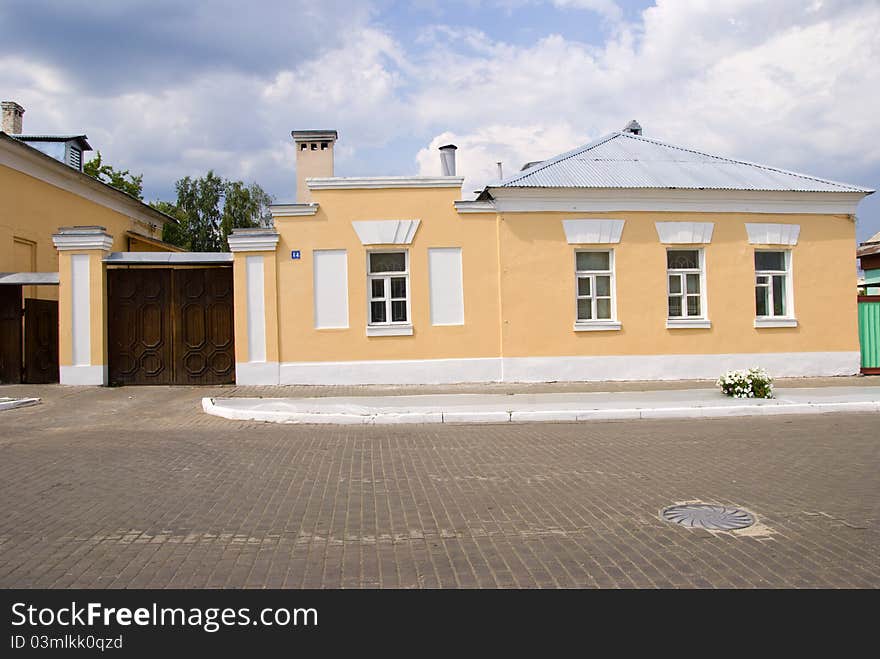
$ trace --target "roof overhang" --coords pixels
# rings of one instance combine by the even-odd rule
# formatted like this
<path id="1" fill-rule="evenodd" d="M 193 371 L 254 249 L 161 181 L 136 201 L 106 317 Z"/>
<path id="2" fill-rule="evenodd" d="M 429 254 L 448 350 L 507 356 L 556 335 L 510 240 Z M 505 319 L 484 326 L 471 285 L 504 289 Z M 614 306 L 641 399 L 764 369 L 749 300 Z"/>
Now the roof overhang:
<path id="1" fill-rule="evenodd" d="M 168 222 L 178 223 L 176 219 L 165 214 L 113 187 L 77 170 L 10 136 L 0 131 L 0 164 L 108 208 L 135 220 L 160 226 Z"/>
<path id="2" fill-rule="evenodd" d="M 296 203 L 292 204 L 273 204 L 269 206 L 269 210 L 273 218 L 295 217 L 306 216 L 312 216 L 316 214 L 319 207 L 318 203 L 299 204 Z"/>
<path id="3" fill-rule="evenodd" d="M 112 252 L 102 260 L 106 265 L 128 265 L 157 266 L 180 265 L 225 265 L 233 263 L 233 254 L 226 252 Z"/>
<path id="4" fill-rule="evenodd" d="M 0 285 L 59 285 L 59 273 L 55 272 L 21 272 L 17 273 L 0 273 Z"/>
<path id="5" fill-rule="evenodd" d="M 802 192 L 631 188 L 536 188 L 488 187 L 487 192 L 493 197 L 497 212 L 603 212 L 626 211 L 719 212 L 789 214 L 837 214 L 854 215 L 858 204 L 870 192 Z"/>
<path id="6" fill-rule="evenodd" d="M 391 176 L 387 177 L 341 177 L 307 178 L 306 183 L 310 190 L 374 189 L 405 188 L 461 188 L 465 177 L 449 176 Z"/>

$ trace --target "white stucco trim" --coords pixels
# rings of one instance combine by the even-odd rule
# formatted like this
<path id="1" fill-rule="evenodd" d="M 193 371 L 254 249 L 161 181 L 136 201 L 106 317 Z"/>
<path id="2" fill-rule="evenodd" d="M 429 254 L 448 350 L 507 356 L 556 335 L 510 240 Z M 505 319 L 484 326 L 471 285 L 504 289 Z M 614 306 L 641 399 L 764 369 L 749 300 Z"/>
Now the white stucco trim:
<path id="1" fill-rule="evenodd" d="M 615 244 L 620 242 L 625 220 L 597 219 L 563 219 L 562 223 L 568 244 Z"/>
<path id="2" fill-rule="evenodd" d="M 388 244 L 405 245 L 411 244 L 420 223 L 418 219 L 408 220 L 387 220 L 365 221 L 353 221 L 352 225 L 360 240 L 363 245 L 384 245 Z"/>
<path id="3" fill-rule="evenodd" d="M 260 230 L 258 231 L 234 232 L 227 237 L 227 241 L 231 252 L 275 251 L 280 236 L 272 230 Z"/>
<path id="4" fill-rule="evenodd" d="M 491 188 L 496 210 L 501 213 L 546 211 L 583 213 L 625 211 L 711 212 L 725 213 L 822 214 L 855 214 L 859 203 L 867 194 L 863 192 L 806 192 L 649 189 Z"/>
<path id="5" fill-rule="evenodd" d="M 656 355 L 579 356 L 372 361 L 324 362 L 282 362 L 280 368 L 280 384 L 348 385 L 361 384 L 446 384 L 462 382 L 499 382 L 602 381 L 715 379 L 726 370 L 758 366 L 765 368 L 774 377 L 796 377 L 852 375 L 859 373 L 860 355 L 858 351 L 818 352 Z"/>
<path id="6" fill-rule="evenodd" d="M 279 374 L 280 366 L 278 362 L 267 362 L 237 362 L 235 367 L 236 371 L 236 385 L 275 385 L 279 384 Z"/>
<path id="7" fill-rule="evenodd" d="M 319 206 L 317 203 L 310 203 L 308 204 L 280 204 L 270 205 L 269 210 L 273 218 L 312 216 L 317 213 Z"/>
<path id="8" fill-rule="evenodd" d="M 797 246 L 799 236 L 800 226 L 799 224 L 755 223 L 745 223 L 748 237 L 748 242 L 751 244 Z"/>
<path id="9" fill-rule="evenodd" d="M 84 365 L 68 366 L 62 365 L 59 369 L 59 382 L 63 385 L 95 385 L 99 386 L 106 385 L 108 381 L 108 369 L 106 365 Z"/>
<path id="10" fill-rule="evenodd" d="M 771 328 L 794 327 L 798 327 L 798 322 L 796 318 L 772 317 L 763 317 L 754 319 L 754 328 Z"/>
<path id="11" fill-rule="evenodd" d="M 90 257 L 86 254 L 74 254 L 70 256 L 71 282 L 71 359 L 74 366 L 89 366 L 91 362 L 91 329 L 90 322 L 91 318 L 90 299 Z"/>
<path id="12" fill-rule="evenodd" d="M 691 318 L 671 318 L 666 320 L 666 329 L 706 329 L 711 328 L 711 321 L 707 319 Z"/>
<path id="13" fill-rule="evenodd" d="M 496 208 L 494 202 L 488 201 L 464 200 L 454 201 L 454 207 L 457 212 L 461 214 L 480 213 L 496 213 Z"/>
<path id="14" fill-rule="evenodd" d="M 366 325 L 366 336 L 409 336 L 413 335 L 413 328 L 412 324 L 400 324 L 396 325 Z"/>
<path id="15" fill-rule="evenodd" d="M 710 244 L 714 228 L 714 223 L 710 222 L 655 222 L 655 226 L 658 236 L 660 242 L 664 244 Z"/>
<path id="16" fill-rule="evenodd" d="M 465 177 L 445 176 L 436 177 L 428 176 L 387 176 L 385 177 L 326 177 L 306 178 L 306 184 L 310 190 L 355 189 L 400 188 L 461 188 Z"/>
<path id="17" fill-rule="evenodd" d="M 90 230 L 85 228 L 79 230 L 71 228 L 63 230 L 52 236 L 53 244 L 58 251 L 76 251 L 93 250 L 97 249 L 107 251 L 111 249 L 113 241 L 113 237 L 101 229 Z"/>
<path id="18" fill-rule="evenodd" d="M 264 256 L 246 256 L 246 274 L 247 307 L 246 311 L 247 323 L 248 354 L 249 362 L 266 362 L 266 328 L 265 309 Z"/>
<path id="19" fill-rule="evenodd" d="M 579 321 L 574 323 L 573 329 L 575 332 L 594 331 L 615 331 L 619 330 L 623 327 L 619 321 L 599 320 L 595 320 L 593 321 Z"/>

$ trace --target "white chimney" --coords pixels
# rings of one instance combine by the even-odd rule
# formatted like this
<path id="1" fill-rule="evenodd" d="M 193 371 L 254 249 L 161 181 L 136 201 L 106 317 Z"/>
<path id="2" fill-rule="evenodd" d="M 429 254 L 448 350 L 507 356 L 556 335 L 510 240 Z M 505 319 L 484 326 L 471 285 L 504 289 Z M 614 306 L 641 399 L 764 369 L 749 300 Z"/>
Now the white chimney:
<path id="1" fill-rule="evenodd" d="M 629 133 L 635 135 L 642 135 L 643 130 L 641 125 L 637 121 L 633 119 L 623 128 L 623 133 Z"/>
<path id="2" fill-rule="evenodd" d="M 291 134 L 295 142 L 296 154 L 296 202 L 301 203 L 312 203 L 311 193 L 306 183 L 306 178 L 334 177 L 334 146 L 338 137 L 337 130 L 294 130 Z"/>
<path id="3" fill-rule="evenodd" d="M 1 101 L 0 106 L 2 109 L 2 131 L 8 134 L 12 134 L 17 135 L 22 133 L 23 116 L 25 109 L 15 101 Z"/>
<path id="4" fill-rule="evenodd" d="M 457 149 L 456 145 L 450 144 L 439 147 L 441 158 L 441 174 L 444 176 L 456 176 L 456 159 L 455 152 Z"/>

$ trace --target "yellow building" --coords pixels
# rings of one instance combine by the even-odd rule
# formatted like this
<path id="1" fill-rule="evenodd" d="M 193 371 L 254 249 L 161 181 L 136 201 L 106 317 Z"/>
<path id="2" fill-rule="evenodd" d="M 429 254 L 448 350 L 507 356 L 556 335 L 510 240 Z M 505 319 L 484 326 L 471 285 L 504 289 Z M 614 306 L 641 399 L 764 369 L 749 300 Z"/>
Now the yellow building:
<path id="1" fill-rule="evenodd" d="M 161 241 L 163 224 L 174 220 L 136 199 L 82 172 L 83 152 L 91 149 L 84 135 L 48 135 L 22 133 L 23 108 L 14 102 L 3 101 L 3 129 L 0 133 L 0 323 L 3 335 L 0 347 L 0 382 L 17 382 L 22 365 L 22 345 L 27 355 L 27 327 L 21 328 L 21 308 L 27 308 L 27 300 L 58 300 L 59 257 L 51 237 L 62 225 L 103 226 L 113 237 L 111 248 L 115 251 L 180 251 Z M 49 307 L 43 305 L 42 312 L 53 313 Z M 57 379 L 57 362 L 54 368 Z"/>
<path id="2" fill-rule="evenodd" d="M 858 202 L 872 190 L 677 147 L 646 137 L 633 121 L 625 129 L 546 161 L 531 164 L 516 174 L 486 188 L 476 201 L 460 201 L 462 178 L 455 177 L 454 146 L 442 148 L 443 177 L 332 177 L 333 131 L 294 132 L 298 156 L 311 159 L 296 186 L 309 192 L 309 202 L 273 206 L 275 230 L 239 230 L 228 239 L 235 258 L 237 382 L 241 383 L 326 384 L 715 378 L 727 368 L 761 366 L 777 376 L 857 374 L 859 361 L 855 283 L 855 213 Z"/>

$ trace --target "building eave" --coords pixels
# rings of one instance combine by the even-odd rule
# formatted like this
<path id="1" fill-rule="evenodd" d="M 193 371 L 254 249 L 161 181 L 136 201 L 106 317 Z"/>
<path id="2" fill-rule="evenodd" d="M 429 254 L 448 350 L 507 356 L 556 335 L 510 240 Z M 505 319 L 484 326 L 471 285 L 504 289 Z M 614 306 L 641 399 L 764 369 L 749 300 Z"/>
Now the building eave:
<path id="1" fill-rule="evenodd" d="M 390 176 L 386 177 L 338 177 L 306 178 L 306 184 L 310 190 L 381 189 L 404 188 L 461 188 L 465 177 L 447 176 Z"/>
<path id="2" fill-rule="evenodd" d="M 120 213 L 135 220 L 160 226 L 168 222 L 178 223 L 176 219 L 157 210 L 145 203 L 103 182 L 73 168 L 5 133 L 0 130 L 0 164 Z"/>

